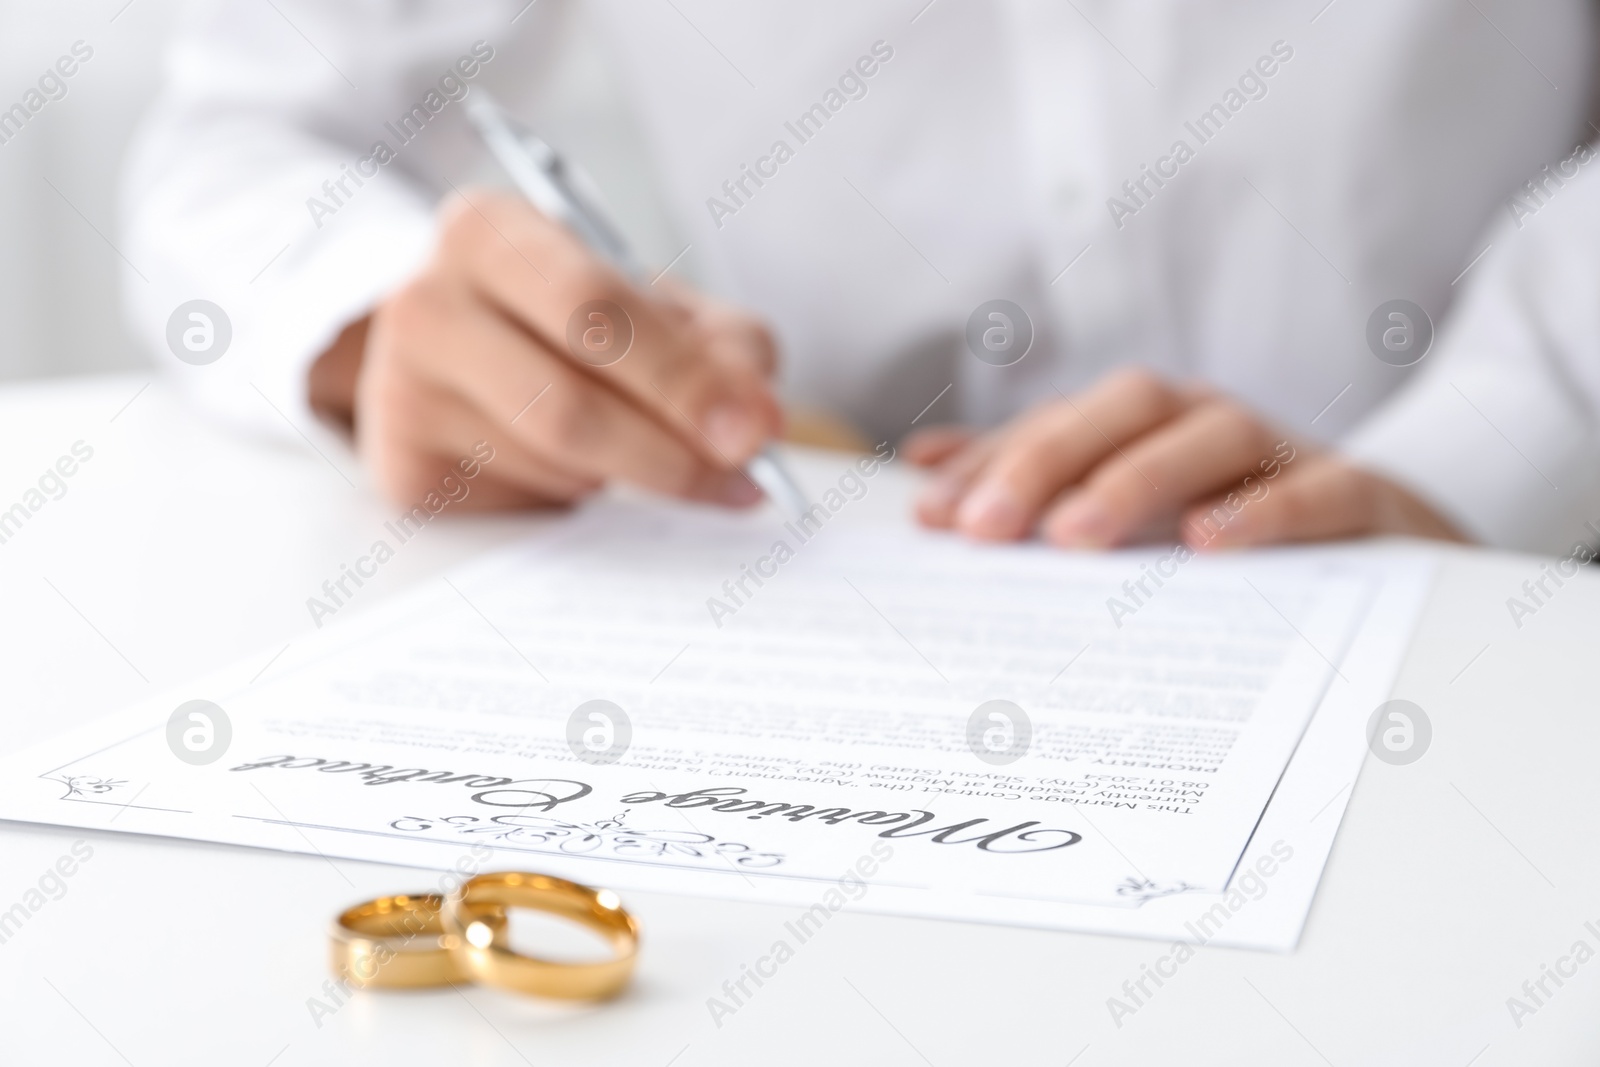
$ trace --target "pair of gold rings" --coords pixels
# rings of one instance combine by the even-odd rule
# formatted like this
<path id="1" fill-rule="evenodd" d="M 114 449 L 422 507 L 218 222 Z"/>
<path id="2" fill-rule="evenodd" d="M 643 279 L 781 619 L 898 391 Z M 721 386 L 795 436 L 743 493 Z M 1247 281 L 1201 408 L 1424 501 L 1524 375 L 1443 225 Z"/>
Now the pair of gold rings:
<path id="1" fill-rule="evenodd" d="M 385 896 L 347 909 L 336 918 L 331 931 L 332 965 L 335 975 L 360 988 L 418 988 L 476 982 L 546 997 L 581 1000 L 605 999 L 621 991 L 631 978 L 638 952 L 638 925 L 611 890 L 593 888 L 550 876 L 517 872 L 498 872 L 475 876 L 449 896 L 418 894 Z M 600 962 L 564 963 L 524 955 L 509 948 L 509 909 L 521 907 L 551 913 L 592 929 L 610 942 L 614 957 Z"/>

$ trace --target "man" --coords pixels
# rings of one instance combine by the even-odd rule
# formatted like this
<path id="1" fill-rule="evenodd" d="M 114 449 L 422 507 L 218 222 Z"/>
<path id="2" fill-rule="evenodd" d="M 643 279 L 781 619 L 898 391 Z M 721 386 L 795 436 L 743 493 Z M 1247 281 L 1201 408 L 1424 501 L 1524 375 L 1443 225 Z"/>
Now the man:
<path id="1" fill-rule="evenodd" d="M 1589 3 L 1403 0 L 1381 5 L 1174 0 L 806 3 L 454 0 L 218 3 L 197 10 L 172 46 L 167 87 L 134 152 L 127 183 L 128 244 L 152 281 L 129 284 L 134 320 L 159 345 L 175 306 L 203 296 L 232 317 L 233 349 L 214 365 L 174 368 L 230 418 L 301 421 L 314 411 L 349 422 L 380 486 L 409 501 L 481 438 L 497 448 L 476 502 L 528 507 L 571 502 L 613 479 L 692 499 L 746 505 L 756 494 L 736 468 L 782 428 L 779 402 L 828 412 L 935 470 L 917 505 L 921 521 L 994 541 L 1033 536 L 1079 548 L 1176 535 L 1203 547 L 1397 533 L 1554 550 L 1590 537 L 1600 513 L 1600 315 L 1600 189 L 1586 164 L 1596 24 Z M 514 194 L 472 188 L 484 155 L 464 122 L 462 99 L 487 88 L 515 113 L 538 110 L 571 39 L 585 29 L 602 42 L 605 70 L 638 122 L 643 167 L 709 296 L 671 278 L 632 285 Z M 633 339 L 624 359 L 596 367 L 568 342 L 575 313 L 598 299 L 624 308 Z M 983 339 L 1028 336 L 1021 358 L 986 358 Z"/>

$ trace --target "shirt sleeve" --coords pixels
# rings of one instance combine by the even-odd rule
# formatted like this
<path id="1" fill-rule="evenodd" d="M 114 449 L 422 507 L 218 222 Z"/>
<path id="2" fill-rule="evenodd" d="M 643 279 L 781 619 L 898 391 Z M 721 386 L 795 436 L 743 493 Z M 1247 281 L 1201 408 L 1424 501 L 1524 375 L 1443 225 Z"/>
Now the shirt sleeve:
<path id="1" fill-rule="evenodd" d="M 163 89 L 133 142 L 122 185 L 123 244 L 131 267 L 124 296 L 134 330 L 185 391 L 230 425 L 293 438 L 312 429 L 306 386 L 307 368 L 345 326 L 365 314 L 423 264 L 434 241 L 434 205 L 448 177 L 427 172 L 426 154 L 402 138 L 434 138 L 462 135 L 460 100 L 472 90 L 495 52 L 484 31 L 506 22 L 506 4 L 493 0 L 401 5 L 353 0 L 288 0 L 243 4 L 219 0 L 194 7 L 179 26 L 165 58 Z M 225 350 L 191 351 L 181 341 L 188 301 L 206 300 L 220 308 L 226 324 L 214 323 L 213 338 L 231 334 Z"/>
<path id="2" fill-rule="evenodd" d="M 1600 164 L 1586 145 L 1569 160 L 1549 167 L 1510 201 L 1505 218 L 1488 237 L 1488 251 L 1461 283 L 1465 289 L 1413 379 L 1342 442 L 1345 451 L 1357 462 L 1404 485 L 1486 545 L 1560 554 L 1600 539 L 1600 295 Z"/>

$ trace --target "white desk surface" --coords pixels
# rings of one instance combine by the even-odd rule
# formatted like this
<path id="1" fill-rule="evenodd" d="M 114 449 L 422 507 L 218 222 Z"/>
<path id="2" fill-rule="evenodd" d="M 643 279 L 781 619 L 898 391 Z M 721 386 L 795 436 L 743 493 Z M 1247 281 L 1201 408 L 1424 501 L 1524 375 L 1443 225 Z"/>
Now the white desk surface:
<path id="1" fill-rule="evenodd" d="M 705 1001 L 778 938 L 789 908 L 630 893 L 646 939 L 637 984 L 617 1003 L 581 1009 L 537 1003 L 488 990 L 360 994 L 319 1025 L 306 1005 L 327 979 L 323 929 L 335 910 L 366 897 L 432 883 L 426 872 L 340 860 L 355 890 L 318 857 L 0 822 L 0 912 L 12 906 L 80 838 L 94 849 L 66 886 L 0 947 L 0 1064 L 257 1066 L 348 1063 L 487 1065 L 931 1064 L 1440 1065 L 1447 1067 L 1600 1063 L 1600 959 L 1586 962 L 1517 1026 L 1506 1003 L 1581 940 L 1600 951 L 1600 857 L 1600 733 L 1595 680 L 1600 654 L 1600 581 L 1583 575 L 1516 629 L 1505 604 L 1541 561 L 1504 553 L 1444 549 L 1440 576 L 1395 690 L 1431 716 L 1435 738 L 1419 763 L 1365 764 L 1298 951 L 1287 956 L 1206 947 L 1119 1029 L 1106 1001 L 1165 950 L 1149 941 L 843 913 L 719 1030 Z M 9 506 L 78 439 L 95 455 L 0 551 L 0 751 L 10 752 L 241 656 L 275 650 L 312 630 L 303 599 L 388 515 L 347 452 L 328 453 L 360 489 L 309 450 L 244 442 L 204 425 L 159 383 L 140 375 L 0 389 L 0 511 Z M 527 531 L 538 519 L 502 516 L 436 525 L 385 569 L 362 605 Z M 873 507 L 900 506 L 875 490 Z"/>

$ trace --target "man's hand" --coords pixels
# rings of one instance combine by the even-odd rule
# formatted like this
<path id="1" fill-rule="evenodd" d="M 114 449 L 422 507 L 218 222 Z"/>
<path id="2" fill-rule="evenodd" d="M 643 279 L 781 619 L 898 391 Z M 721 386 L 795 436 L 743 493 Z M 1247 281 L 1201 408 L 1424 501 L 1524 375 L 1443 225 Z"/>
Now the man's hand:
<path id="1" fill-rule="evenodd" d="M 614 479 L 675 496 L 734 505 L 753 504 L 761 494 L 737 468 L 780 430 L 781 413 L 766 381 L 776 364 L 773 341 L 760 322 L 665 282 L 647 292 L 633 286 L 584 247 L 572 234 L 515 196 L 474 191 L 444 207 L 435 255 L 421 273 L 343 335 L 311 372 L 312 403 L 324 411 L 352 416 L 359 446 L 385 493 L 400 503 L 416 500 L 484 439 L 496 450 L 470 498 L 480 508 L 570 503 Z M 581 357 L 569 345 L 569 323 L 580 306 L 606 300 L 624 309 L 632 330 L 632 344 L 620 361 Z M 612 330 L 623 324 L 584 318 L 576 333 Z"/>
<path id="2" fill-rule="evenodd" d="M 981 540 L 1014 540 L 1039 534 L 1064 547 L 1105 548 L 1143 539 L 1178 539 L 1197 549 L 1389 534 L 1464 540 L 1450 523 L 1405 489 L 1323 450 L 1291 439 L 1239 404 L 1202 389 L 1175 386 L 1148 372 L 1133 370 L 1115 373 L 1080 395 L 1043 404 L 989 435 L 980 436 L 958 429 L 929 429 L 907 441 L 904 452 L 914 463 L 936 469 L 917 501 L 918 518 L 928 526 L 954 529 Z"/>

